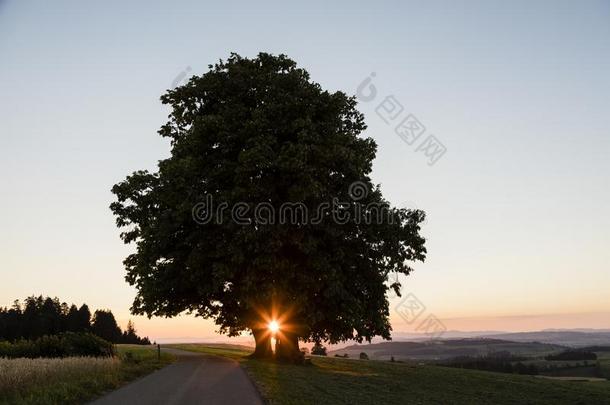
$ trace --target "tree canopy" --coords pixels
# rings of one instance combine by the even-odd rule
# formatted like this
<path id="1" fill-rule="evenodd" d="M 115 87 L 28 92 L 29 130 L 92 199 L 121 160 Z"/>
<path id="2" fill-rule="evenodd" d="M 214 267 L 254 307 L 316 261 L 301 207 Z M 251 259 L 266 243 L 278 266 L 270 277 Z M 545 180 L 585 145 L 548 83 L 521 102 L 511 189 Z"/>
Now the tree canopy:
<path id="1" fill-rule="evenodd" d="M 136 251 L 125 259 L 126 280 L 138 289 L 131 311 L 150 316 L 174 316 L 184 311 L 215 320 L 221 332 L 234 336 L 248 329 L 255 334 L 269 318 L 282 317 L 282 332 L 291 334 L 284 342 L 300 339 L 310 341 L 370 340 L 374 336 L 390 337 L 388 287 L 399 293 L 399 282 L 389 283 L 389 273 L 410 274 L 410 262 L 425 260 L 424 238 L 419 234 L 423 211 L 392 208 L 369 178 L 377 149 L 374 140 L 360 135 L 366 127 L 355 98 L 339 91 L 330 93 L 311 80 L 308 73 L 287 56 L 262 53 L 251 59 L 234 54 L 162 96 L 161 101 L 172 109 L 168 121 L 158 132 L 171 141 L 171 155 L 159 163 L 156 172 L 136 171 L 111 189 L 117 200 L 110 204 L 125 243 L 135 243 Z M 372 220 L 378 210 L 372 208 L 384 206 L 384 220 Z M 331 202 L 331 207 L 313 222 L 312 215 Z M 206 221 L 197 220 L 196 206 L 205 210 Z M 298 204 L 298 208 L 281 217 L 287 204 Z M 259 213 L 273 213 L 262 222 Z M 242 214 L 237 221 L 235 208 L 239 206 Z"/>

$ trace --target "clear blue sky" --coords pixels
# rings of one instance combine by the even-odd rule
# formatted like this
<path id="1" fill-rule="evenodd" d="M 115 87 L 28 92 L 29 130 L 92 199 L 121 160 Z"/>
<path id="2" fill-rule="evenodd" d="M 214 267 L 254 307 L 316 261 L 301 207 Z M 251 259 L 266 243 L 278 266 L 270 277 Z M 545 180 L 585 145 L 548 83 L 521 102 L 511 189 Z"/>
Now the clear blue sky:
<path id="1" fill-rule="evenodd" d="M 606 1 L 436 2 L 253 2 L 164 2 L 0 1 L 0 259 L 0 306 L 31 294 L 46 294 L 95 307 L 109 307 L 125 321 L 134 292 L 123 280 L 122 258 L 132 249 L 121 244 L 109 209 L 111 186 L 135 169 L 154 168 L 157 160 L 168 156 L 169 145 L 155 133 L 168 115 L 157 98 L 189 67 L 194 75 L 233 51 L 249 57 L 261 51 L 289 54 L 325 88 L 355 94 L 358 84 L 373 71 L 379 100 L 360 105 L 369 126 L 366 134 L 379 142 L 373 177 L 393 204 L 408 203 L 428 211 L 429 219 L 423 231 L 428 240 L 429 259 L 406 280 L 405 291 L 415 293 L 431 312 L 446 321 L 450 328 L 524 328 L 508 316 L 552 316 L 554 325 L 610 327 L 610 248 L 610 131 L 610 3 Z M 374 112 L 385 95 L 392 95 L 448 148 L 446 154 L 433 166 L 427 165 L 425 156 L 403 142 Z M 178 329 L 195 336 L 209 333 L 210 324 L 185 319 Z M 136 321 L 143 331 L 161 337 L 169 323 Z M 395 330 L 410 329 L 396 318 Z M 550 327 L 549 321 L 540 321 L 536 326 Z"/>

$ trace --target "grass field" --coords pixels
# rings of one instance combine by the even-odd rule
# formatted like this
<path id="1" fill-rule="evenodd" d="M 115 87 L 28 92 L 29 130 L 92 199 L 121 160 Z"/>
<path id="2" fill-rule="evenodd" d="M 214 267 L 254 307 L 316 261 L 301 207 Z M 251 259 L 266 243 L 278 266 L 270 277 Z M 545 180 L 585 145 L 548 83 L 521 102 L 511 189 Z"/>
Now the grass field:
<path id="1" fill-rule="evenodd" d="M 528 357 L 541 357 L 563 351 L 564 347 L 556 345 L 536 342 L 513 342 L 496 339 L 476 338 L 468 339 L 452 339 L 432 341 L 404 342 L 386 342 L 371 344 L 353 345 L 329 352 L 330 357 L 336 354 L 342 355 L 346 354 L 351 358 L 358 358 L 361 352 L 365 352 L 371 360 L 389 360 L 392 356 L 397 360 L 405 360 L 430 361 L 445 360 L 461 356 L 483 356 L 493 352 L 509 352 L 514 355 Z"/>
<path id="2" fill-rule="evenodd" d="M 219 346 L 210 347 L 198 344 L 171 345 L 182 349 L 231 357 L 239 361 L 254 381 L 264 398 L 271 404 L 415 404 L 573 404 L 610 404 L 610 381 L 587 382 L 556 381 L 528 376 L 449 368 L 429 365 L 419 366 L 406 363 L 396 363 L 320 357 L 313 357 L 311 365 L 297 366 L 245 359 L 244 355 L 249 354 L 244 348 Z"/>
<path id="3" fill-rule="evenodd" d="M 162 354 L 161 362 L 157 361 L 156 348 L 127 345 L 117 345 L 118 356 L 114 358 L 73 357 L 49 359 L 42 358 L 34 359 L 0 359 L 0 404 L 79 404 L 96 397 L 129 381 L 163 366 L 172 361 L 172 356 L 165 353 Z"/>
<path id="4" fill-rule="evenodd" d="M 610 352 L 598 352 L 597 354 L 602 376 L 608 379 L 610 379 Z"/>

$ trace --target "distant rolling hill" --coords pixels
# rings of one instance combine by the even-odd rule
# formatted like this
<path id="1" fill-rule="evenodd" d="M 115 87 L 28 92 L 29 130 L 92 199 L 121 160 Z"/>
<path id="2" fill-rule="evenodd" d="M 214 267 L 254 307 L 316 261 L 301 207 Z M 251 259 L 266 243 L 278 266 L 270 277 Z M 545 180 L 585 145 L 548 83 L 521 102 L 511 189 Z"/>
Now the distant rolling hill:
<path id="1" fill-rule="evenodd" d="M 610 345 L 610 331 L 597 331 L 555 330 L 544 330 L 546 331 L 530 332 L 504 333 L 485 336 L 488 338 L 507 340 L 517 342 L 539 342 L 574 347 L 581 347 L 599 345 Z"/>
<path id="2" fill-rule="evenodd" d="M 459 339 L 412 342 L 386 342 L 374 344 L 353 345 L 329 352 L 330 356 L 347 354 L 351 358 L 358 358 L 361 352 L 365 352 L 371 360 L 389 360 L 393 357 L 397 360 L 443 360 L 459 356 L 475 356 L 502 351 L 507 351 L 515 355 L 530 356 L 543 356 L 547 354 L 561 351 L 566 348 L 560 345 L 536 342 L 519 342 L 489 338 L 470 338 L 466 339 Z"/>

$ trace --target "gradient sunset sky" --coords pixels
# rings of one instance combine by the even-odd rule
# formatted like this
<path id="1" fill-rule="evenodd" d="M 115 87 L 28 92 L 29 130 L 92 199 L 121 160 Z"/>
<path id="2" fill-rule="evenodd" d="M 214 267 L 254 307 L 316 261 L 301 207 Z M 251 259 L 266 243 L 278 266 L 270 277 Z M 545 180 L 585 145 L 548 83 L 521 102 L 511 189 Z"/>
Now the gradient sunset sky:
<path id="1" fill-rule="evenodd" d="M 32 294 L 54 295 L 65 301 L 112 309 L 123 325 L 132 317 L 141 333 L 154 338 L 216 338 L 214 323 L 190 317 L 148 320 L 128 315 L 135 290 L 125 282 L 122 260 L 133 248 L 123 245 L 108 206 L 113 198 L 109 188 L 136 169 L 154 169 L 158 160 L 169 156 L 169 144 L 155 133 L 168 116 L 158 97 L 189 75 L 205 73 L 207 65 L 234 52 L 253 57 L 259 52 L 285 53 L 307 70 L 324 88 L 355 94 L 359 84 L 373 73 L 377 99 L 358 105 L 379 148 L 372 177 L 392 204 L 420 208 L 429 214 L 422 233 L 427 238 L 428 260 L 404 281 L 404 293 L 412 293 L 451 330 L 526 330 L 581 327 L 610 328 L 610 110 L 610 1 L 557 1 L 377 2 L 208 2 L 164 2 L 0 1 L 0 228 L 0 307 Z M 445 146 L 448 151 L 432 167 L 417 147 L 406 144 L 375 111 L 386 96 L 392 96 Z M 416 325 L 407 324 L 392 310 L 395 331 L 412 331 Z M 392 309 L 401 301 L 392 297 Z"/>

